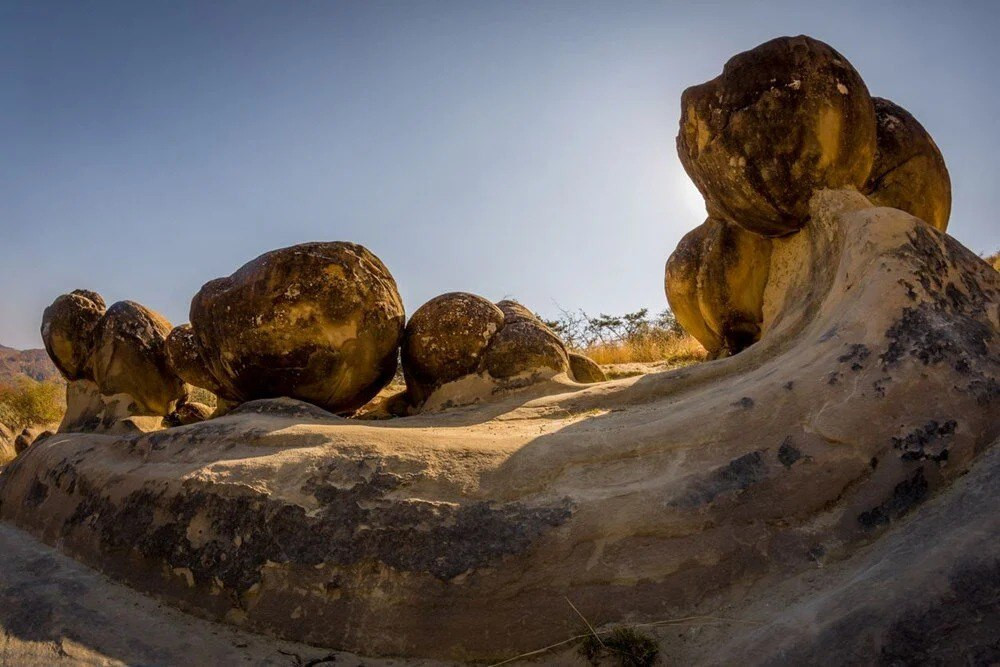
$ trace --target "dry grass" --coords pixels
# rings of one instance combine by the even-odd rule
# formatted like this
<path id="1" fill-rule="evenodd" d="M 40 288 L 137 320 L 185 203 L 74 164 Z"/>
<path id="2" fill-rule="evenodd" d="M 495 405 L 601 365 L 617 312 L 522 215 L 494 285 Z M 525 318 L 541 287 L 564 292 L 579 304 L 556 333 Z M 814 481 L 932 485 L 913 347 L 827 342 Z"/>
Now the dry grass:
<path id="1" fill-rule="evenodd" d="M 998 251 L 989 256 L 985 257 L 985 261 L 998 271 L 1000 271 L 1000 251 Z"/>
<path id="2" fill-rule="evenodd" d="M 654 332 L 647 335 L 637 336 L 625 342 L 613 344 L 596 344 L 579 351 L 599 364 L 645 363 L 664 361 L 678 365 L 705 360 L 706 351 L 694 338 L 688 335 L 679 336 L 665 334 L 661 332 Z"/>

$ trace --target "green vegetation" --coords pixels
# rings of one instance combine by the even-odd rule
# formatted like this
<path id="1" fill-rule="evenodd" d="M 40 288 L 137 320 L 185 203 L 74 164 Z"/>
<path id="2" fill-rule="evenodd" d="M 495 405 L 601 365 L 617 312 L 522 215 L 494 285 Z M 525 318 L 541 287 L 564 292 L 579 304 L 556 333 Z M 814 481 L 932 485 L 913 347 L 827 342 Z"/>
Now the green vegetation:
<path id="1" fill-rule="evenodd" d="M 59 382 L 51 381 L 38 382 L 27 378 L 23 378 L 6 385 L 0 385 L 0 420 L 16 433 L 28 426 L 60 421 L 65 411 L 65 385 Z"/>
<path id="2" fill-rule="evenodd" d="M 631 627 L 619 627 L 606 634 L 590 634 L 583 641 L 580 647 L 580 652 L 592 665 L 600 665 L 606 660 L 624 667 L 650 667 L 658 661 L 659 647 L 655 640 Z"/>

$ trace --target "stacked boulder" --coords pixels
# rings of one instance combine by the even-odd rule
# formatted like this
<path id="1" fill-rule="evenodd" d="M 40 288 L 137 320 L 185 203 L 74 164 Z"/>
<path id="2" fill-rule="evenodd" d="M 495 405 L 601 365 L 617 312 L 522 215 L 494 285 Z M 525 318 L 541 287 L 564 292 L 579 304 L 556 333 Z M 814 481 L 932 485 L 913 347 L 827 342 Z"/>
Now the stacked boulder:
<path id="1" fill-rule="evenodd" d="M 306 401 L 335 413 L 350 413 L 367 403 L 391 380 L 397 369 L 399 344 L 403 333 L 405 314 L 395 281 L 383 263 L 363 246 L 344 242 L 314 242 L 271 251 L 246 264 L 231 275 L 205 284 L 191 302 L 190 323 L 171 330 L 166 347 L 172 367 L 189 383 L 207 389 L 229 404 L 264 398 L 288 397 Z"/>
<path id="2" fill-rule="evenodd" d="M 407 324 L 402 345 L 402 362 L 409 404 L 417 408 L 425 405 L 432 394 L 449 384 L 459 391 L 448 394 L 445 404 L 451 405 L 482 400 L 499 391 L 522 387 L 561 373 L 572 374 L 571 358 L 562 340 L 532 312 L 516 301 L 506 300 L 495 303 L 475 294 L 454 292 L 441 295 L 427 302 L 416 311 Z M 579 382 L 589 382 L 604 379 L 598 366 L 582 356 L 574 364 L 580 371 Z"/>
<path id="3" fill-rule="evenodd" d="M 139 416 L 162 417 L 170 414 L 187 399 L 189 388 L 172 369 L 166 357 L 165 342 L 172 325 L 161 315 L 139 304 L 129 301 L 117 302 L 107 309 L 101 296 L 93 291 L 78 290 L 60 296 L 44 311 L 41 333 L 48 354 L 67 381 L 67 413 L 59 430 L 93 430 L 111 427 L 116 421 Z"/>
<path id="4" fill-rule="evenodd" d="M 946 230 L 951 204 L 950 179 L 940 152 L 926 130 L 906 111 L 888 100 L 871 97 L 860 75 L 842 55 L 821 41 L 801 36 L 777 38 L 731 58 L 717 78 L 684 91 L 677 147 L 682 164 L 706 200 L 709 216 L 705 223 L 684 237 L 666 264 L 665 285 L 668 301 L 680 324 L 716 357 L 737 353 L 759 339 L 763 320 L 762 306 L 773 239 L 795 233 L 809 220 L 809 199 L 822 188 L 855 188 L 879 205 L 900 209 L 920 218 L 941 232 Z"/>

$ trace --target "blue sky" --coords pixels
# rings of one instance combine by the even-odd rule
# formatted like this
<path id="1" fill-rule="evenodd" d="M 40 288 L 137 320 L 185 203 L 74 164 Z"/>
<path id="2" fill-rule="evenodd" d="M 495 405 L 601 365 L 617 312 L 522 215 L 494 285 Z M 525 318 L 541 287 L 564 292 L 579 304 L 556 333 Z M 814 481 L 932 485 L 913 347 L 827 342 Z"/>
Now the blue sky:
<path id="1" fill-rule="evenodd" d="M 38 347 L 41 310 L 58 294 L 79 287 L 99 290 L 109 300 L 134 299 L 181 323 L 199 286 L 270 249 L 313 240 L 349 240 L 364 244 L 384 260 L 396 279 L 409 313 L 438 293 L 464 289 L 495 299 L 512 296 L 545 315 L 581 307 L 592 313 L 664 308 L 663 263 L 682 235 L 704 219 L 703 205 L 676 158 L 674 144 L 682 89 L 716 76 L 729 56 L 778 35 L 806 33 L 828 42 L 853 61 L 873 93 L 907 107 L 932 132 L 951 170 L 955 200 L 949 232 L 978 253 L 1000 247 L 1000 75 L 1000 3 L 842 2 L 398 2 L 7 2 L 0 9 L 0 344 Z"/>

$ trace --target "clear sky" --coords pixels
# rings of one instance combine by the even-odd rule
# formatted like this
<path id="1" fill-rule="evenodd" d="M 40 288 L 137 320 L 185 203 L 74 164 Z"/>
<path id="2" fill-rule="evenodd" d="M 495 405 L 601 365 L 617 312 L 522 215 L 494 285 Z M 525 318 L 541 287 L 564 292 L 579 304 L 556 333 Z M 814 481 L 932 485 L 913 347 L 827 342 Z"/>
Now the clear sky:
<path id="1" fill-rule="evenodd" d="M 205 281 L 222 276 L 267 250 L 312 240 L 349 240 L 364 244 L 389 265 L 409 312 L 439 293 L 463 289 L 495 299 L 512 296 L 545 315 L 579 307 L 593 313 L 664 308 L 663 263 L 682 235 L 704 219 L 703 204 L 678 163 L 674 145 L 682 89 L 716 76 L 729 56 L 776 36 L 805 33 L 828 42 L 854 62 L 872 92 L 906 106 L 936 138 L 952 173 L 954 204 L 949 232 L 978 253 L 1000 247 L 1000 2 L 596 2 L 190 2 L 5 2 L 0 9 L 0 344 L 38 347 L 41 311 L 57 294 L 79 287 L 99 290 L 109 302 L 130 298 L 161 312 L 175 323 L 186 322 L 189 300 Z"/>

